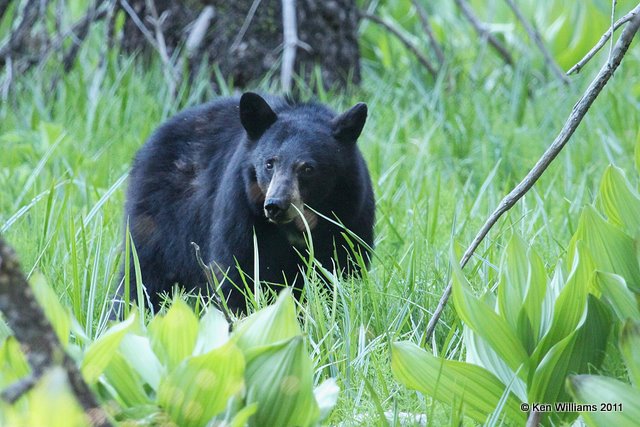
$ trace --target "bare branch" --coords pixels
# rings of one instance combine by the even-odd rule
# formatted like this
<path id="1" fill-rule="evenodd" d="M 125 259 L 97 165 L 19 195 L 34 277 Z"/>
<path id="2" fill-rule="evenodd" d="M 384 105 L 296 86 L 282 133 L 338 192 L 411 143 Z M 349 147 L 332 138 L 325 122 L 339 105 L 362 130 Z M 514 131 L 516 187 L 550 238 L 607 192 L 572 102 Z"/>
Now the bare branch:
<path id="1" fill-rule="evenodd" d="M 29 35 L 32 30 L 41 9 L 38 5 L 38 0 L 27 0 L 18 10 L 7 41 L 0 47 L 0 66 L 4 65 L 8 57 L 20 52 L 24 46 L 24 42 L 29 39 Z"/>
<path id="2" fill-rule="evenodd" d="M 607 30 L 596 44 L 581 60 L 568 70 L 566 74 L 570 75 L 574 73 L 579 73 L 581 70 L 606 43 L 615 31 L 623 25 L 632 20 L 640 11 L 640 4 L 630 12 L 622 17 L 614 23 L 614 25 Z"/>
<path id="3" fill-rule="evenodd" d="M 623 31 L 615 46 L 611 60 L 604 65 L 578 102 L 574 106 L 561 131 L 539 160 L 520 183 L 508 194 L 504 197 L 495 210 L 488 218 L 464 254 L 460 262 L 461 269 L 465 266 L 477 248 L 500 217 L 518 202 L 536 182 L 570 139 L 592 104 L 620 64 L 640 25 L 640 15 L 637 15 Z M 445 289 L 437 307 L 427 327 L 426 334 L 426 341 L 430 338 L 451 294 L 452 288 L 452 282 L 450 282 Z"/>
<path id="4" fill-rule="evenodd" d="M 493 47 L 506 64 L 513 66 L 513 60 L 511 55 L 507 50 L 489 30 L 478 19 L 474 14 L 469 4 L 464 0 L 455 0 L 463 14 L 470 22 L 478 34 L 484 39 Z"/>
<path id="5" fill-rule="evenodd" d="M 65 73 L 68 73 L 72 68 L 80 48 L 89 32 L 91 25 L 97 18 L 97 2 L 93 1 L 89 7 L 89 10 L 85 18 L 74 32 L 72 30 L 72 44 L 68 52 L 64 55 L 63 64 Z"/>
<path id="6" fill-rule="evenodd" d="M 427 35 L 430 43 L 435 53 L 440 65 L 444 64 L 445 60 L 444 54 L 438 42 L 435 37 L 431 26 L 429 20 L 428 15 L 426 10 L 418 0 L 411 0 L 418 13 L 423 29 Z"/>
<path id="7" fill-rule="evenodd" d="M 185 48 L 187 52 L 187 56 L 191 57 L 193 55 L 198 51 L 209 27 L 210 22 L 213 18 L 215 14 L 215 9 L 211 6 L 205 6 L 199 15 L 192 27 L 186 42 L 185 44 Z"/>
<path id="8" fill-rule="evenodd" d="M 299 43 L 297 33 L 296 10 L 295 0 L 282 0 L 283 37 L 283 49 L 281 69 L 281 83 L 283 91 L 287 93 L 291 91 L 291 87 L 297 47 Z"/>
<path id="9" fill-rule="evenodd" d="M 0 396 L 7 401 L 15 401 L 31 388 L 46 370 L 54 366 L 59 366 L 64 369 L 72 391 L 88 416 L 92 425 L 97 426 L 107 426 L 111 425 L 106 415 L 98 404 L 84 380 L 75 362 L 67 355 L 58 339 L 54 330 L 37 301 L 21 270 L 14 251 L 0 237 L 0 310 L 5 315 L 5 319 L 23 348 L 27 349 L 26 356 L 32 371 L 31 377 L 24 379 L 9 387 Z"/>
<path id="10" fill-rule="evenodd" d="M 414 43 L 413 43 L 396 28 L 391 24 L 385 20 L 369 12 L 361 11 L 360 16 L 361 18 L 370 20 L 382 26 L 398 38 L 417 58 L 420 62 L 429 72 L 434 78 L 438 75 L 436 69 L 427 58 L 417 47 Z"/>
<path id="11" fill-rule="evenodd" d="M 544 44 L 541 36 L 538 30 L 534 26 L 533 24 L 529 23 L 516 4 L 513 0 L 505 0 L 516 16 L 518 20 L 519 20 L 531 39 L 535 42 L 543 55 L 546 63 L 556 77 L 564 84 L 568 84 L 569 80 L 560 68 L 555 60 Z"/>
<path id="12" fill-rule="evenodd" d="M 232 43 L 229 49 L 230 52 L 237 50 L 243 38 L 246 33 L 258 7 L 262 0 L 254 0 L 236 37 Z"/>

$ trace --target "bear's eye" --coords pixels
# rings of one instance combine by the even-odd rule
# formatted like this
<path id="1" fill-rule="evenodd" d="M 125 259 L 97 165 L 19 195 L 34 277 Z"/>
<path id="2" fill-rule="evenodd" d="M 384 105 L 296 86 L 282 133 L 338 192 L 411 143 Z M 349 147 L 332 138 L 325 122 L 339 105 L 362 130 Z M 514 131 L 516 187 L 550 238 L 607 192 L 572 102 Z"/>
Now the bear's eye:
<path id="1" fill-rule="evenodd" d="M 274 165 L 274 159 L 268 159 L 265 164 L 265 168 L 268 170 L 272 170 Z"/>
<path id="2" fill-rule="evenodd" d="M 313 166 L 308 164 L 304 164 L 301 169 L 301 174 L 306 176 L 310 175 L 314 172 L 314 168 Z"/>

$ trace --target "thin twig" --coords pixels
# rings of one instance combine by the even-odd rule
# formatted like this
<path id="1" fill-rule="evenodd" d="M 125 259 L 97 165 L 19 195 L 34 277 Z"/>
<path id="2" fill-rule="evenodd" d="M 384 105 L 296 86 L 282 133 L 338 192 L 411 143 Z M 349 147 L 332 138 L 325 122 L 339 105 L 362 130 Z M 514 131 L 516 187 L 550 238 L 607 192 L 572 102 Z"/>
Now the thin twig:
<path id="1" fill-rule="evenodd" d="M 200 247 L 195 242 L 191 242 L 192 247 L 194 248 L 196 261 L 202 270 L 209 286 L 212 291 L 212 296 L 214 303 L 219 309 L 223 314 L 229 325 L 233 325 L 233 320 L 232 322 L 231 316 L 226 307 L 222 302 L 215 290 L 216 285 L 212 268 L 203 261 L 201 254 Z"/>
<path id="2" fill-rule="evenodd" d="M 135 25 L 143 35 L 147 41 L 155 50 L 159 50 L 157 43 L 153 35 L 147 28 L 128 2 L 127 0 L 120 0 L 120 4 L 125 11 L 129 16 Z"/>
<path id="3" fill-rule="evenodd" d="M 285 93 L 289 93 L 291 89 L 296 52 L 298 45 L 296 10 L 295 0 L 282 0 L 283 37 L 283 48 L 281 70 L 281 82 L 282 88 Z"/>
<path id="4" fill-rule="evenodd" d="M 612 0 L 611 14 L 610 17 L 610 28 L 613 28 L 615 21 L 615 13 L 617 2 L 617 0 Z M 608 59 L 607 59 L 609 62 L 613 51 L 614 44 L 612 39 L 611 41 Z"/>
<path id="5" fill-rule="evenodd" d="M 213 18 L 215 14 L 215 9 L 211 6 L 205 6 L 201 12 L 190 30 L 189 35 L 185 44 L 185 48 L 187 52 L 187 56 L 191 57 L 196 54 L 199 50 L 210 24 L 210 22 Z"/>
<path id="6" fill-rule="evenodd" d="M 430 24 L 428 15 L 426 10 L 418 0 L 411 0 L 418 13 L 423 29 L 427 35 L 430 43 L 441 66 L 444 64 L 445 60 L 444 53 L 433 32 L 432 28 Z"/>
<path id="7" fill-rule="evenodd" d="M 369 12 L 361 11 L 360 14 L 361 18 L 370 20 L 382 26 L 398 38 L 405 46 L 405 47 L 411 51 L 434 78 L 438 75 L 436 69 L 427 58 L 417 47 L 414 43 L 413 43 L 396 28 L 391 24 L 385 20 Z"/>
<path id="8" fill-rule="evenodd" d="M 529 23 L 516 4 L 513 0 L 505 0 L 530 37 L 538 47 L 543 55 L 547 65 L 560 81 L 565 84 L 569 84 L 569 79 L 568 79 L 544 44 L 540 34 L 533 24 Z"/>
<path id="9" fill-rule="evenodd" d="M 31 368 L 31 376 L 10 386 L 0 396 L 8 402 L 14 402 L 27 392 L 48 369 L 57 366 L 64 368 L 71 390 L 94 426 L 107 426 L 111 425 L 105 413 L 98 404 L 82 375 L 75 362 L 64 350 L 51 324 L 47 319 L 31 288 L 22 272 L 14 251 L 0 238 L 0 310 L 4 315 L 8 325 L 14 333 L 15 337 L 25 351 L 26 358 Z"/>
<path id="10" fill-rule="evenodd" d="M 578 102 L 574 106 L 561 131 L 539 160 L 520 183 L 508 194 L 504 197 L 496 209 L 488 218 L 464 254 L 460 262 L 461 269 L 465 266 L 477 248 L 500 217 L 518 202 L 536 182 L 559 153 L 571 137 L 590 107 L 619 65 L 640 26 L 640 15 L 637 15 L 623 31 L 615 46 L 611 60 L 604 65 Z M 451 294 L 453 282 L 449 282 L 427 327 L 426 334 L 426 341 L 430 338 Z"/>
<path id="11" fill-rule="evenodd" d="M 254 0 L 240 29 L 229 49 L 230 52 L 234 52 L 239 46 L 243 38 L 246 33 L 258 7 L 262 0 Z"/>
<path id="12" fill-rule="evenodd" d="M 601 38 L 581 60 L 568 70 L 566 74 L 570 75 L 574 73 L 579 73 L 581 70 L 606 43 L 615 31 L 620 27 L 633 19 L 640 11 L 640 4 L 632 10 L 632 11 L 625 15 L 615 22 L 612 28 L 611 27 L 605 32 Z"/>
<path id="13" fill-rule="evenodd" d="M 0 46 L 0 66 L 4 65 L 8 57 L 22 50 L 25 41 L 29 39 L 29 35 L 32 30 L 41 10 L 37 3 L 39 0 L 29 0 L 22 5 L 18 10 L 8 38 L 5 43 Z"/>
<path id="14" fill-rule="evenodd" d="M 65 73 L 68 73 L 72 68 L 80 48 L 88 34 L 92 23 L 96 20 L 97 14 L 97 1 L 93 1 L 89 7 L 89 10 L 87 14 L 87 19 L 83 20 L 82 24 L 77 29 L 77 34 L 75 31 L 71 33 L 73 35 L 71 46 L 66 54 L 64 54 L 63 61 L 63 65 Z"/>
<path id="15" fill-rule="evenodd" d="M 168 53 L 167 47 L 162 27 L 162 25 L 166 17 L 164 13 L 162 17 L 159 16 L 154 0 L 146 0 L 147 9 L 151 12 L 151 21 L 154 28 L 157 49 L 167 72 L 164 76 L 168 76 L 168 82 L 171 93 L 174 93 L 176 87 L 179 83 L 180 79 L 180 73 L 171 59 Z"/>
<path id="16" fill-rule="evenodd" d="M 464 0 L 455 0 L 463 15 L 467 18 L 481 38 L 486 40 L 496 51 L 506 64 L 513 66 L 513 60 L 511 55 L 507 50 L 489 30 L 478 19 L 474 14 L 469 4 Z"/>

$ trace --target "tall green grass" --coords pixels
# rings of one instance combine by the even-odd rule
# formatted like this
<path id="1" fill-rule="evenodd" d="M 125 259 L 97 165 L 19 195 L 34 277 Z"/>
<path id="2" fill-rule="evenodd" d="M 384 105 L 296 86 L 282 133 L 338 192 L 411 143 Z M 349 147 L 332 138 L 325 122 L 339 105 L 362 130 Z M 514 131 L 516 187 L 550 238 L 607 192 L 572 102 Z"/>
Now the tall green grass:
<path id="1" fill-rule="evenodd" d="M 461 360 L 465 353 L 459 321 L 448 307 L 431 342 L 425 342 L 424 331 L 441 292 L 450 279 L 450 244 L 464 248 L 499 201 L 525 174 L 552 140 L 602 60 L 598 57 L 566 88 L 541 71 L 543 66 L 522 37 L 510 43 L 518 60 L 515 68 L 504 67 L 446 1 L 441 10 L 433 6 L 434 24 L 447 49 L 446 77 L 434 81 L 395 40 L 370 23 L 362 25 L 363 85 L 341 93 L 319 93 L 319 98 L 339 111 L 359 100 L 367 102 L 371 114 L 359 143 L 371 170 L 377 200 L 376 257 L 368 274 L 361 280 L 336 281 L 330 293 L 311 282 L 301 314 L 316 367 L 316 384 L 328 376 L 336 376 L 343 392 L 330 421 L 350 425 L 381 423 L 386 411 L 398 420 L 402 413 L 426 413 L 434 426 L 457 418 L 457 411 L 398 385 L 390 373 L 389 341 L 405 338 L 432 348 L 435 354 Z M 0 104 L 0 232 L 15 246 L 28 274 L 42 273 L 91 338 L 104 330 L 109 296 L 115 287 L 124 246 L 123 206 L 126 177 L 132 156 L 158 124 L 180 109 L 235 90 L 219 83 L 216 93 L 206 72 L 172 94 L 168 91 L 159 61 L 146 66 L 134 56 L 115 50 L 108 53 L 105 74 L 96 73 L 101 32 L 94 31 L 69 74 L 61 74 L 55 60 L 16 79 L 8 100 Z M 517 230 L 539 252 L 549 273 L 576 230 L 580 208 L 591 202 L 600 176 L 609 162 L 628 170 L 633 167 L 633 150 L 640 137 L 638 50 L 632 48 L 619 71 L 592 108 L 568 146 L 533 189 L 490 233 L 465 272 L 476 290 L 492 289 L 498 281 L 497 263 L 510 230 Z M 380 11 L 427 48 L 409 1 L 387 1 Z M 562 26 L 553 19 L 563 12 L 555 6 L 535 11 L 536 22 L 559 26 L 552 42 L 557 55 L 573 36 L 570 26 L 576 12 L 567 13 Z M 499 2 L 491 2 L 497 21 L 507 19 Z M 571 44 L 574 60 L 580 49 Z M 506 41 L 516 33 L 504 33 Z"/>

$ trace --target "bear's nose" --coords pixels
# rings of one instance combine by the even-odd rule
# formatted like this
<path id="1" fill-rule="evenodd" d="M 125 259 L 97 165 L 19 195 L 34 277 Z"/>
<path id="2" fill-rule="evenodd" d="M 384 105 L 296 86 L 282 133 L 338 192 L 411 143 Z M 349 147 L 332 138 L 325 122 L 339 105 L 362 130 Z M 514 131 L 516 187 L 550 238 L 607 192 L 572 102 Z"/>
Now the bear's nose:
<path id="1" fill-rule="evenodd" d="M 268 218 L 272 220 L 277 220 L 289 207 L 290 203 L 289 203 L 282 199 L 276 199 L 273 198 L 266 200 L 264 207 L 265 213 Z"/>

